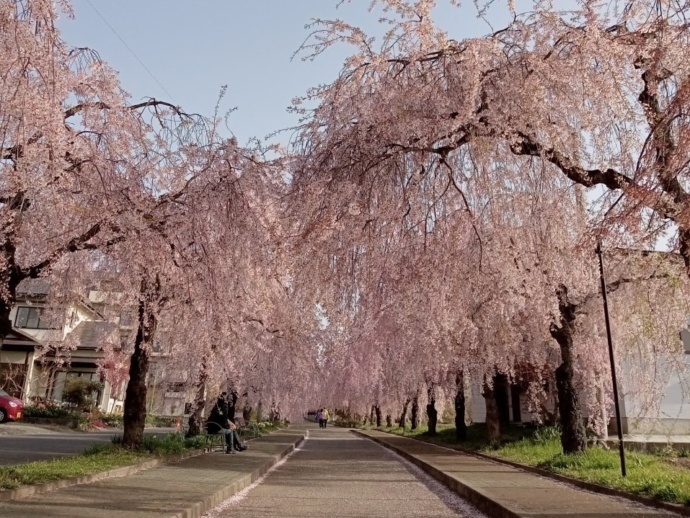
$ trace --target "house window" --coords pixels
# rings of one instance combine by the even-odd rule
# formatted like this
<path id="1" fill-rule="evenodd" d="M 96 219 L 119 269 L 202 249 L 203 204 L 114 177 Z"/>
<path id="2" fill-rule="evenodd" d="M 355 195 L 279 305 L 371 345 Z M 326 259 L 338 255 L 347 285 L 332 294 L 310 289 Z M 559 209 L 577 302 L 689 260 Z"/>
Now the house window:
<path id="1" fill-rule="evenodd" d="M 181 382 L 172 382 L 168 384 L 168 391 L 171 392 L 175 392 L 177 393 L 184 392 L 185 388 L 185 383 Z"/>
<path id="2" fill-rule="evenodd" d="M 152 351 L 153 353 L 164 354 L 169 353 L 170 345 L 169 343 L 163 343 L 159 340 L 154 340 L 154 342 L 152 346 Z"/>
<path id="3" fill-rule="evenodd" d="M 6 363 L 0 363 L 0 388 L 6 392 L 11 396 L 22 399 L 28 366 L 26 364 Z"/>
<path id="4" fill-rule="evenodd" d="M 55 325 L 55 320 L 51 314 L 49 317 L 44 308 L 32 307 L 18 307 L 15 322 L 15 328 L 40 329 L 59 329 L 60 327 Z"/>
<path id="5" fill-rule="evenodd" d="M 134 323 L 134 314 L 130 311 L 122 311 L 120 314 L 120 326 L 125 327 L 132 327 Z"/>

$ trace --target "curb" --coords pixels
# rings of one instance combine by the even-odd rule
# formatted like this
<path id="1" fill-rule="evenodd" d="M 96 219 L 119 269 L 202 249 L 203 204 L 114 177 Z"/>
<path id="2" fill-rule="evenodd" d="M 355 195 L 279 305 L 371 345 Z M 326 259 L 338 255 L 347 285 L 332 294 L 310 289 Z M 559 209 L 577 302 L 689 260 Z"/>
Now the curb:
<path id="1" fill-rule="evenodd" d="M 621 498 L 651 507 L 669 511 L 685 516 L 690 516 L 690 508 L 682 505 L 666 502 L 643 496 L 572 478 L 535 467 L 522 464 L 475 451 L 448 447 L 410 437 L 398 436 L 390 433 L 394 437 L 402 437 L 441 448 L 457 454 L 462 454 L 505 465 L 579 488 L 596 493 Z M 403 457 L 408 458 L 409 454 L 404 453 L 393 447 L 358 431 L 352 430 L 356 434 L 370 439 L 399 453 Z M 426 471 L 422 461 L 418 459 L 408 459 Z M 508 511 L 512 514 L 496 516 L 518 517 L 518 515 Z M 445 481 L 432 475 L 452 489 Z M 482 495 L 482 499 L 488 498 Z"/>
<path id="2" fill-rule="evenodd" d="M 53 491 L 71 486 L 90 483 L 110 478 L 115 478 L 127 476 L 143 470 L 153 468 L 165 463 L 173 463 L 188 458 L 202 455 L 208 452 L 208 449 L 203 449 L 141 462 L 137 464 L 126 466 L 92 474 L 49 482 L 43 484 L 23 486 L 13 490 L 0 490 L 0 501 L 4 502 L 21 499 L 36 495 Z"/>
<path id="3" fill-rule="evenodd" d="M 240 479 L 200 501 L 195 503 L 186 509 L 177 513 L 172 515 L 173 518 L 199 518 L 208 511 L 216 507 L 221 503 L 252 484 L 264 475 L 270 469 L 298 447 L 305 440 L 305 435 L 302 435 L 289 446 L 279 453 L 275 455 L 251 473 L 244 476 Z"/>
<path id="4" fill-rule="evenodd" d="M 352 434 L 371 440 L 384 447 L 391 450 L 423 470 L 426 473 L 444 485 L 467 501 L 480 511 L 494 518 L 524 518 L 514 512 L 491 499 L 482 493 L 470 487 L 440 470 L 424 462 L 403 450 L 387 443 L 375 437 L 369 436 L 357 430 L 351 430 Z"/>

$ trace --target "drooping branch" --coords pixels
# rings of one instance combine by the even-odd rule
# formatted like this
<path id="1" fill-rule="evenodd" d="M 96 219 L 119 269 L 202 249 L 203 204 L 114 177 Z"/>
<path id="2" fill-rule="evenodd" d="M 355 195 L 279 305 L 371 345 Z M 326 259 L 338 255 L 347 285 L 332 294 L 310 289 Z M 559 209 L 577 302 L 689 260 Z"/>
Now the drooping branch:
<path id="1" fill-rule="evenodd" d="M 67 254 L 83 250 L 88 250 L 105 249 L 123 241 L 125 238 L 121 235 L 115 237 L 103 243 L 97 244 L 89 242 L 102 231 L 104 221 L 99 221 L 91 226 L 86 230 L 63 245 L 54 250 L 49 257 L 38 263 L 20 270 L 23 278 L 36 278 L 49 269 L 58 261 Z"/>
<path id="2" fill-rule="evenodd" d="M 613 282 L 607 283 L 606 290 L 607 294 L 613 293 L 622 287 L 628 284 L 645 282 L 653 280 L 666 279 L 670 278 L 672 274 L 666 273 L 656 273 L 656 272 L 646 276 L 630 277 L 620 278 Z M 570 303 L 577 313 L 582 312 L 584 306 L 593 299 L 601 296 L 601 288 L 598 291 L 590 293 L 574 301 L 570 301 Z"/>
<path id="3" fill-rule="evenodd" d="M 167 102 L 152 98 L 143 102 L 128 106 L 127 109 L 134 111 L 143 108 L 151 107 L 155 108 L 160 107 L 170 108 L 174 113 L 182 118 L 191 118 L 192 116 L 183 111 L 180 107 Z M 105 110 L 111 109 L 111 106 L 104 102 L 96 101 L 98 102 L 85 103 L 81 103 L 71 107 L 65 111 L 63 116 L 65 120 L 78 114 L 85 109 L 90 108 Z"/>
<path id="4" fill-rule="evenodd" d="M 460 195 L 462 199 L 470 219 L 471 224 L 479 244 L 479 270 L 481 271 L 482 267 L 483 251 L 483 242 L 474 220 L 474 215 L 464 192 L 458 185 L 455 179 L 453 170 L 447 161 L 445 157 L 441 157 L 441 163 L 445 165 L 448 169 L 448 174 L 453 186 Z"/>

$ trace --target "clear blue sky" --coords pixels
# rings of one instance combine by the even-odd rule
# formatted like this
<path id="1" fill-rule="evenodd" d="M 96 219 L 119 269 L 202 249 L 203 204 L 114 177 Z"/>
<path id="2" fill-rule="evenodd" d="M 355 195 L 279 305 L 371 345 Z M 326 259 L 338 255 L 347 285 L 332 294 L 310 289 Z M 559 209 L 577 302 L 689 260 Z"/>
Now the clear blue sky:
<path id="1" fill-rule="evenodd" d="M 222 85 L 229 85 L 222 110 L 237 107 L 230 120 L 231 129 L 242 143 L 255 136 L 261 138 L 278 129 L 294 125 L 297 120 L 285 111 L 294 97 L 301 95 L 311 86 L 332 81 L 336 77 L 348 47 L 336 48 L 313 62 L 291 61 L 292 55 L 310 32 L 304 26 L 313 18 L 341 18 L 372 32 L 377 30 L 377 14 L 367 13 L 369 0 L 355 0 L 336 9 L 337 0 L 73 0 L 75 20 L 62 20 L 59 25 L 68 44 L 96 49 L 103 59 L 119 72 L 122 85 L 136 100 L 149 96 L 172 101 L 188 111 L 211 115 Z M 444 7 L 437 9 L 437 18 L 456 40 L 488 32 L 486 24 L 476 19 L 471 2 L 461 10 L 445 7 L 445 0 L 439 0 Z M 127 46 L 112 32 L 110 24 Z M 107 22 L 98 15 L 95 7 Z"/>

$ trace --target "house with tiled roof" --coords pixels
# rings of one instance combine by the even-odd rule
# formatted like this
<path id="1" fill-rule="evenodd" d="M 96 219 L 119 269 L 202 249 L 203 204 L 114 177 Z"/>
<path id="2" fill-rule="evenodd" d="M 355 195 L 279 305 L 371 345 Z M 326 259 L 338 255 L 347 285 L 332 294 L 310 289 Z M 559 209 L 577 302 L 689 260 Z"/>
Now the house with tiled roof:
<path id="1" fill-rule="evenodd" d="M 66 379 L 70 377 L 83 377 L 90 380 L 103 382 L 103 389 L 94 396 L 98 408 L 105 412 L 122 410 L 123 387 L 113 387 L 103 375 L 104 350 L 110 348 L 122 348 L 132 327 L 121 324 L 121 311 L 117 312 L 116 318 L 104 311 L 102 299 L 95 290 L 90 291 L 87 299 L 73 301 L 65 307 L 49 307 L 47 302 L 50 286 L 45 279 L 30 279 L 22 282 L 18 288 L 17 301 L 10 315 L 14 330 L 3 340 L 0 350 L 0 387 L 7 392 L 28 402 L 38 399 L 61 401 Z"/>

